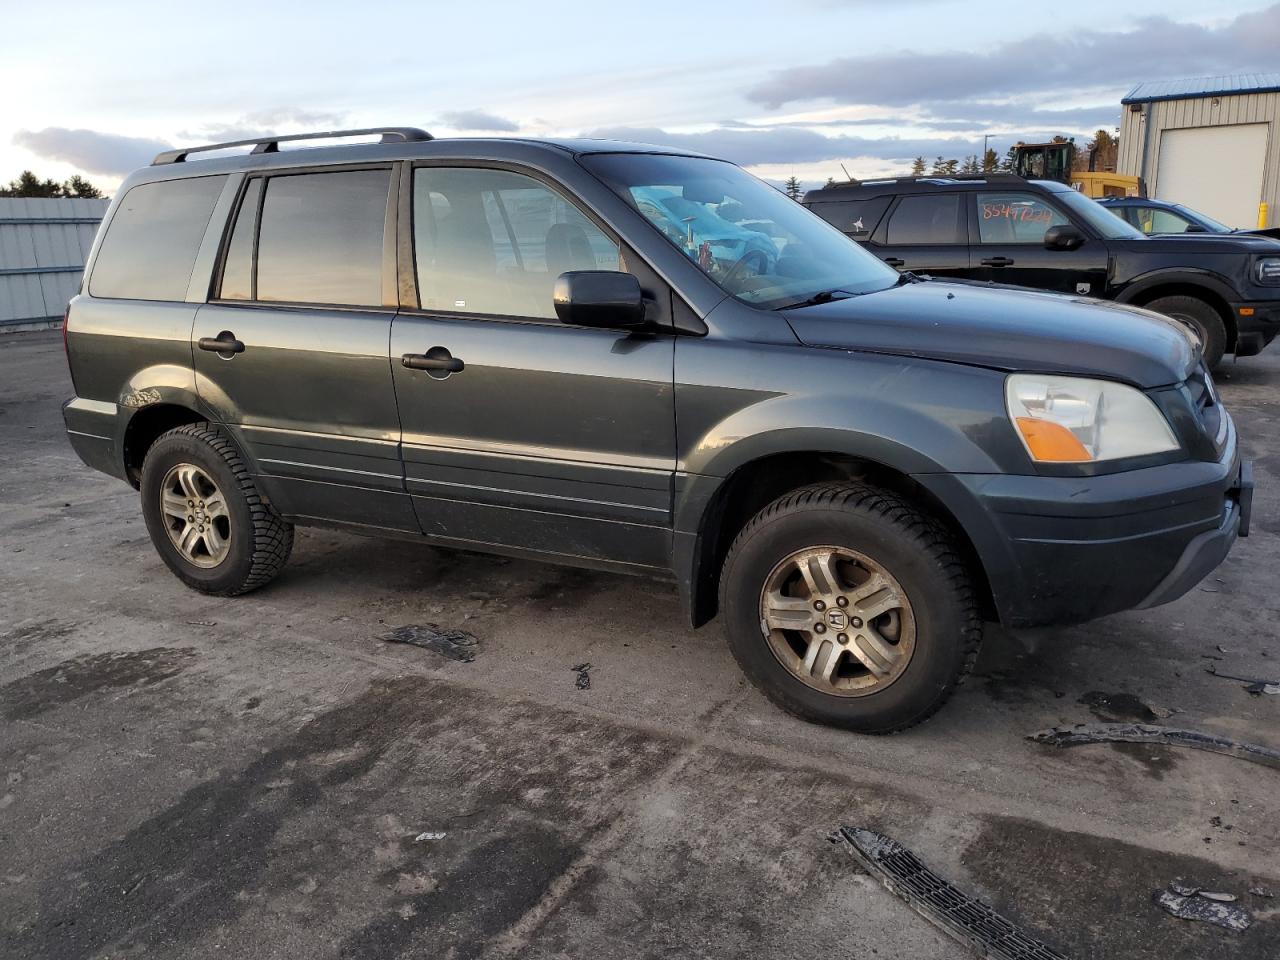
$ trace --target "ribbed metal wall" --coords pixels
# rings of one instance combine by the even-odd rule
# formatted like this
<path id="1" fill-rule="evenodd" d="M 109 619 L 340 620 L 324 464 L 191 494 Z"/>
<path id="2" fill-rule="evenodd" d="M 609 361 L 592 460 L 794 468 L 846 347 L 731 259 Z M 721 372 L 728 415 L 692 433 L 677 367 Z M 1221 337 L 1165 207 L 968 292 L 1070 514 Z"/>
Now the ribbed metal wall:
<path id="1" fill-rule="evenodd" d="M 64 199 L 0 198 L 0 330 L 47 324 L 61 319 L 68 300 L 75 295 L 95 233 L 108 205 L 108 200 L 70 198 Z"/>
<path id="2" fill-rule="evenodd" d="M 1269 227 L 1280 221 L 1280 92 L 1267 92 L 1154 101 L 1136 104 L 1142 112 L 1135 112 L 1127 105 L 1123 107 L 1119 148 L 1118 173 L 1143 176 L 1149 195 L 1156 195 L 1161 131 L 1172 129 L 1259 123 L 1269 123 L 1268 146 L 1263 175 L 1263 192 L 1259 199 L 1269 204 Z M 1213 176 L 1213 170 L 1205 170 L 1205 176 Z"/>

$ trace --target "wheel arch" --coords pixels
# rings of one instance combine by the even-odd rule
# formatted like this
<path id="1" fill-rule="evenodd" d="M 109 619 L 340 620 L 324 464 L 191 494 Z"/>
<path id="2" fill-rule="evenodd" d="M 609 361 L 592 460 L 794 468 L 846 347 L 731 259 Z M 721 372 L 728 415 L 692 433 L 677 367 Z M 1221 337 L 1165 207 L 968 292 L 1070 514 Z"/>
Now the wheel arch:
<path id="1" fill-rule="evenodd" d="M 1117 302 L 1143 307 L 1158 299 L 1169 296 L 1185 296 L 1203 301 L 1220 315 L 1226 334 L 1226 352 L 1232 352 L 1235 348 L 1238 330 L 1230 303 L 1234 295 L 1232 289 L 1223 281 L 1210 274 L 1180 272 L 1176 273 L 1164 273 L 1144 278 L 1128 286 L 1118 298 Z"/>
<path id="2" fill-rule="evenodd" d="M 942 523 L 952 534 L 966 564 L 970 567 L 984 618 L 996 618 L 996 608 L 988 573 L 972 537 L 945 503 L 903 469 L 878 460 L 845 452 L 815 449 L 769 453 L 739 465 L 714 488 L 702 509 L 687 562 L 677 560 L 678 574 L 693 627 L 701 626 L 717 616 L 720 573 L 735 537 L 752 517 L 771 502 L 793 490 L 816 482 L 857 480 L 899 494 Z"/>
<path id="3" fill-rule="evenodd" d="M 140 487 L 142 465 L 148 452 L 157 439 L 168 431 L 187 424 L 205 421 L 209 418 L 188 404 L 180 401 L 152 403 L 136 410 L 126 423 L 119 447 L 127 479 L 136 488 Z"/>

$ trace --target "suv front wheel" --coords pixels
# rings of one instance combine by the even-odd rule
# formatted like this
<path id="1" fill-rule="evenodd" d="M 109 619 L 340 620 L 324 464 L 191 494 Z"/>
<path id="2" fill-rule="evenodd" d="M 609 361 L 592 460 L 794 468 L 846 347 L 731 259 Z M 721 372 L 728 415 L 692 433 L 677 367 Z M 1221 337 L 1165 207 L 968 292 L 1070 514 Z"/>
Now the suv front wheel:
<path id="1" fill-rule="evenodd" d="M 293 545 L 293 527 L 264 502 L 233 443 L 215 424 L 202 422 L 181 426 L 162 435 L 147 452 L 143 465 L 140 483 L 144 518 L 153 544 L 168 567 L 189 586 L 208 595 L 231 596 L 249 592 L 274 579 L 287 560 Z"/>
<path id="2" fill-rule="evenodd" d="M 1146 308 L 1184 322 L 1193 328 L 1201 341 L 1204 360 L 1207 367 L 1212 370 L 1219 364 L 1226 349 L 1227 334 L 1222 318 L 1214 307 L 1204 301 L 1194 297 L 1178 295 L 1159 298 L 1146 304 Z"/>
<path id="3" fill-rule="evenodd" d="M 859 483 L 828 483 L 801 488 L 778 499 L 755 516 L 740 533 L 731 548 L 722 573 L 720 606 L 733 655 L 751 681 L 777 705 L 802 718 L 866 733 L 890 733 L 922 722 L 942 706 L 973 665 L 982 633 L 977 603 L 970 577 L 945 528 L 895 494 Z"/>

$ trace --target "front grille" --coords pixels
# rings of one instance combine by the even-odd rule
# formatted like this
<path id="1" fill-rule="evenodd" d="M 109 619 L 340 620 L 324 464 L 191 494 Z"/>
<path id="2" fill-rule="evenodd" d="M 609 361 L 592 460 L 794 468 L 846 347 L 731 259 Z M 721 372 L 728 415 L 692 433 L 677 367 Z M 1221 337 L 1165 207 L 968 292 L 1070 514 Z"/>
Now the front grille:
<path id="1" fill-rule="evenodd" d="M 1215 450 L 1221 455 L 1226 444 L 1228 419 L 1220 401 L 1210 373 L 1201 363 L 1187 381 L 1194 409 L 1205 434 L 1213 439 Z"/>

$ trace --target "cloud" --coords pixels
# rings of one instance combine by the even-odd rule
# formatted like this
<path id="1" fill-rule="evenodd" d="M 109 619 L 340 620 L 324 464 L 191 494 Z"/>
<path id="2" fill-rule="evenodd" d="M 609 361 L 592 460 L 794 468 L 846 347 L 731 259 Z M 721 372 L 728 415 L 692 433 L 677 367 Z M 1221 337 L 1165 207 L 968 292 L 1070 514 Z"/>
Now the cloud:
<path id="1" fill-rule="evenodd" d="M 494 131 L 503 132 L 516 132 L 520 126 L 515 122 L 492 113 L 478 109 L 445 112 L 441 116 L 442 121 L 452 128 L 460 130 Z"/>
<path id="2" fill-rule="evenodd" d="M 980 152 L 973 138 L 939 137 L 902 138 L 868 138 L 846 135 L 829 136 L 813 130 L 789 126 L 763 129 L 719 128 L 697 133 L 675 133 L 658 128 L 618 127 L 590 131 L 586 136 L 614 140 L 634 141 L 669 146 L 730 160 L 745 166 L 815 162 L 862 156 L 901 161 L 920 155 L 931 157 L 938 155 L 957 156 Z"/>
<path id="3" fill-rule="evenodd" d="M 1175 22 L 1163 16 L 1138 19 L 1132 31 L 1063 30 L 990 45 L 983 52 L 953 51 L 926 54 L 904 51 L 835 59 L 825 64 L 779 70 L 746 94 L 750 100 L 774 108 L 791 102 L 821 100 L 889 106 L 953 102 L 984 98 L 1002 98 L 1082 88 L 1127 87 L 1140 78 L 1199 75 L 1274 70 L 1280 38 L 1280 3 L 1263 10 L 1242 14 L 1220 25 Z"/>
<path id="4" fill-rule="evenodd" d="M 229 123 L 205 124 L 178 132 L 176 136 L 189 143 L 213 143 L 265 138 L 270 136 L 298 132 L 320 132 L 342 128 L 345 118 L 344 113 L 313 111 L 289 107 L 277 107 L 250 112 Z"/>
<path id="5" fill-rule="evenodd" d="M 171 148 L 171 144 L 160 140 L 130 137 L 84 129 L 71 129 L 59 127 L 49 127 L 38 131 L 18 130 L 11 142 L 44 158 L 66 162 L 88 173 L 112 176 L 122 176 L 142 166 L 149 164 L 157 153 Z"/>

